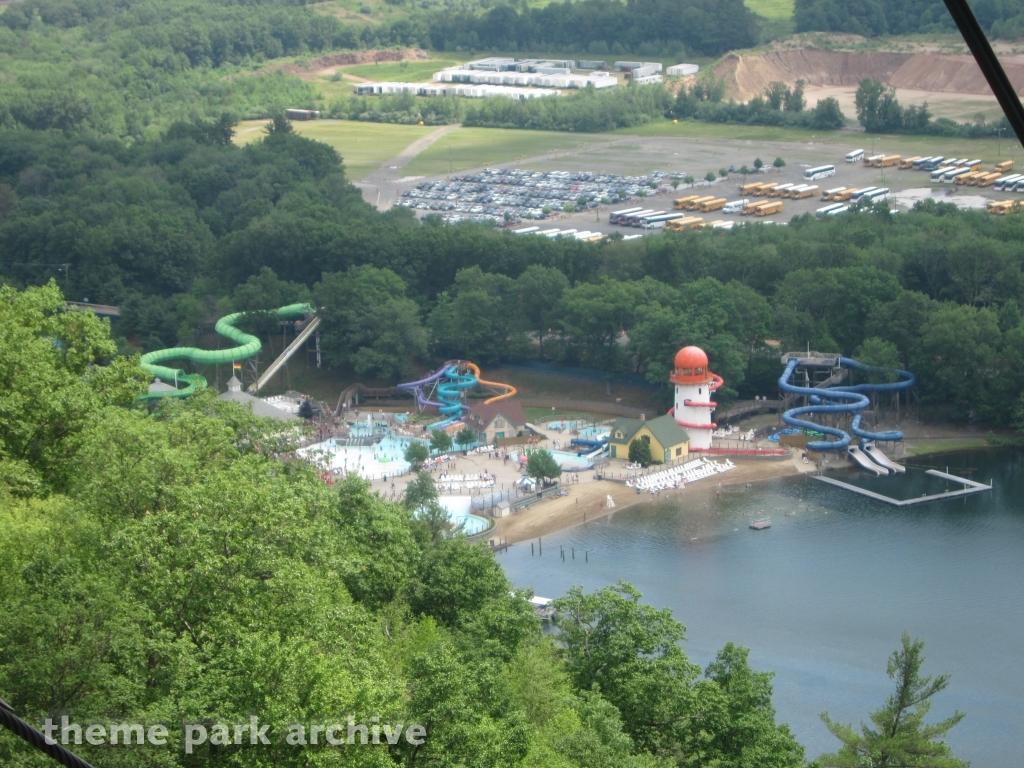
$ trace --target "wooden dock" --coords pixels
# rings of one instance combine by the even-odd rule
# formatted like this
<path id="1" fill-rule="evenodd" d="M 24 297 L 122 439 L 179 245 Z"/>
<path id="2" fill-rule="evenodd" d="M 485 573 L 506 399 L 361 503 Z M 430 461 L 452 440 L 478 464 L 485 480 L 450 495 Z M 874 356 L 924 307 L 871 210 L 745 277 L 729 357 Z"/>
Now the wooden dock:
<path id="1" fill-rule="evenodd" d="M 870 498 L 896 506 L 905 506 L 959 497 L 992 489 L 992 486 L 933 469 L 925 471 L 927 474 L 964 485 L 963 489 L 901 500 L 896 499 L 829 477 L 822 475 L 814 475 L 813 478 Z"/>

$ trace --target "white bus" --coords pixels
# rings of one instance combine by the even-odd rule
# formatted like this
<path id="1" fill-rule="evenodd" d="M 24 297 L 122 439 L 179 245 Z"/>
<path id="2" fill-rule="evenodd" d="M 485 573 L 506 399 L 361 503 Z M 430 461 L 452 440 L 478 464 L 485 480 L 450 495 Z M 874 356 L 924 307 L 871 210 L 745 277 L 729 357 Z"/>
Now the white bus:
<path id="1" fill-rule="evenodd" d="M 931 182 L 941 182 L 945 174 L 955 169 L 955 167 L 946 165 L 942 165 L 942 166 L 932 171 L 931 176 Z"/>
<path id="2" fill-rule="evenodd" d="M 856 149 L 846 154 L 845 159 L 846 163 L 856 163 L 863 157 L 864 153 L 864 149 Z"/>
<path id="3" fill-rule="evenodd" d="M 820 208 L 816 210 L 816 215 L 828 215 L 832 212 L 836 210 L 841 208 L 845 208 L 844 204 L 840 203 L 835 204 L 831 205 Z"/>
<path id="4" fill-rule="evenodd" d="M 827 178 L 835 175 L 836 170 L 834 165 L 826 165 L 805 170 L 804 174 L 804 178 L 808 180 L 817 180 Z"/>
<path id="5" fill-rule="evenodd" d="M 609 215 L 609 224 L 618 224 L 623 216 L 639 212 L 645 209 L 641 206 L 639 207 L 633 207 L 612 212 Z"/>
<path id="6" fill-rule="evenodd" d="M 860 196 L 859 202 L 864 203 L 873 203 L 883 201 L 888 199 L 890 190 L 887 188 L 878 188 Z"/>
<path id="7" fill-rule="evenodd" d="M 750 199 L 742 199 L 728 202 L 722 209 L 722 214 L 729 214 L 740 213 L 745 205 L 749 203 Z"/>
<path id="8" fill-rule="evenodd" d="M 1019 181 L 1024 178 L 1024 174 L 1015 174 L 1003 178 L 996 181 L 994 185 L 993 184 L 995 190 L 1001 191 L 1013 186 Z"/>
<path id="9" fill-rule="evenodd" d="M 874 192 L 879 188 L 875 187 L 868 187 L 866 188 L 858 189 L 853 192 L 850 198 L 851 201 L 854 202 L 864 199 L 864 196 Z"/>
<path id="10" fill-rule="evenodd" d="M 625 214 L 619 217 L 617 223 L 623 226 L 632 226 L 634 219 L 656 213 L 655 209 L 641 209 L 633 213 Z"/>
<path id="11" fill-rule="evenodd" d="M 957 178 L 968 174 L 972 172 L 969 167 L 961 167 L 947 172 L 943 178 L 944 183 L 949 184 L 954 184 Z"/>
<path id="12" fill-rule="evenodd" d="M 831 216 L 839 215 L 849 211 L 849 206 L 842 205 L 829 211 L 826 215 Z"/>

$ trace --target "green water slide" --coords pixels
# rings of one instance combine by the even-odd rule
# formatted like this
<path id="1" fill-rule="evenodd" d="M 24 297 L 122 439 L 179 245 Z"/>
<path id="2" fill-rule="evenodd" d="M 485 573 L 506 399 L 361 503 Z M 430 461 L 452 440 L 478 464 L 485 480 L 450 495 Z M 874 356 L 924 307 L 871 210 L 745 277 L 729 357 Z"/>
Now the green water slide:
<path id="1" fill-rule="evenodd" d="M 216 333 L 236 343 L 234 348 L 215 350 L 204 350 L 192 347 L 177 347 L 150 352 L 142 355 L 141 364 L 152 376 L 176 387 L 182 383 L 187 384 L 184 388 L 171 391 L 151 393 L 139 396 L 139 400 L 154 400 L 169 397 L 180 398 L 187 397 L 207 386 L 206 378 L 198 374 L 189 374 L 180 369 L 168 367 L 162 364 L 174 360 L 188 360 L 195 364 L 209 365 L 238 362 L 253 357 L 261 350 L 261 342 L 257 337 L 242 331 L 234 326 L 247 312 L 230 314 L 218 320 L 215 327 Z M 310 304 L 294 304 L 278 308 L 274 314 L 281 320 L 303 319 L 306 315 L 315 313 Z"/>

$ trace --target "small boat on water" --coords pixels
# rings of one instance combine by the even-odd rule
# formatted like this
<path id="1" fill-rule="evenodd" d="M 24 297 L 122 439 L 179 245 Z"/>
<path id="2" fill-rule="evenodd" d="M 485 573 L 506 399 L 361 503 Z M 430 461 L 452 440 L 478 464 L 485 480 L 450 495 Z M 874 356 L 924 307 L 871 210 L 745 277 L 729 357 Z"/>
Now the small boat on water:
<path id="1" fill-rule="evenodd" d="M 749 524 L 749 528 L 756 530 L 762 530 L 770 528 L 771 525 L 770 518 L 766 518 L 768 517 L 754 520 Z"/>

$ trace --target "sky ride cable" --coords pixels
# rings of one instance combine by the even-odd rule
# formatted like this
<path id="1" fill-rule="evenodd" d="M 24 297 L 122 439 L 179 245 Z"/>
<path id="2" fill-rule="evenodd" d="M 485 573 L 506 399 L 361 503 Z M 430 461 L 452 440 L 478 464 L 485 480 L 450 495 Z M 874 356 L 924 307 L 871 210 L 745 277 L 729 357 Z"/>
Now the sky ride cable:
<path id="1" fill-rule="evenodd" d="M 227 315 L 218 320 L 215 327 L 216 334 L 235 342 L 239 346 L 220 350 L 204 350 L 193 347 L 176 347 L 145 353 L 141 359 L 141 364 L 152 376 L 174 386 L 183 382 L 188 385 L 182 389 L 144 394 L 136 399 L 143 401 L 167 398 L 185 398 L 208 386 L 206 379 L 198 374 L 188 374 L 184 370 L 161 365 L 166 362 L 174 360 L 190 360 L 193 364 L 210 365 L 238 362 L 255 356 L 262 349 L 259 338 L 238 329 L 235 324 L 246 315 L 258 315 L 264 313 L 250 312 L 240 312 Z M 298 320 L 316 312 L 312 306 L 304 303 L 285 306 L 269 312 L 281 320 Z"/>

